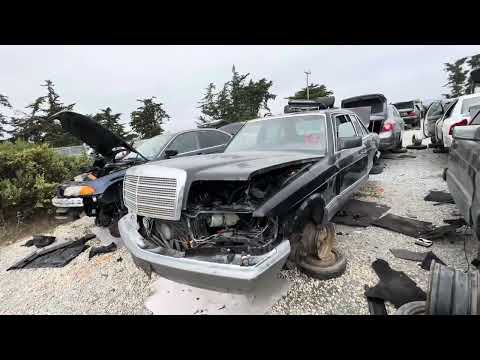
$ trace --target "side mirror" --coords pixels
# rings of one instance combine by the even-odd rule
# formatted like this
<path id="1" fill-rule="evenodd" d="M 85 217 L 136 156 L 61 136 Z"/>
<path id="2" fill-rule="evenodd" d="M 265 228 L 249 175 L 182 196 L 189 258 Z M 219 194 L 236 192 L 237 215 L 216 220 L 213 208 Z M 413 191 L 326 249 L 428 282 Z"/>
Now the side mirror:
<path id="1" fill-rule="evenodd" d="M 461 140 L 480 141 L 480 126 L 478 125 L 470 125 L 466 126 L 458 126 L 454 127 L 452 134 L 453 138 L 459 140 Z"/>
<path id="2" fill-rule="evenodd" d="M 339 138 L 339 150 L 354 148 L 362 146 L 362 138 L 359 136 L 354 136 L 350 137 L 347 137 Z"/>
<path id="3" fill-rule="evenodd" d="M 177 150 L 167 149 L 169 150 L 165 150 L 165 154 L 166 158 L 170 158 L 175 156 L 179 153 L 178 152 Z"/>

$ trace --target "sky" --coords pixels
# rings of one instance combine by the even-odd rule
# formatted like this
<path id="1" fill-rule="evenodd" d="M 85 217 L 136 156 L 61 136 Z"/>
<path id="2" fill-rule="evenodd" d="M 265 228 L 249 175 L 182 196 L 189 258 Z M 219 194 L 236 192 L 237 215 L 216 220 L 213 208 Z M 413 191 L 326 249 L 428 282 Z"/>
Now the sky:
<path id="1" fill-rule="evenodd" d="M 52 80 L 64 104 L 76 103 L 75 110 L 87 114 L 95 113 L 100 109 L 110 106 L 115 113 L 122 113 L 122 122 L 128 123 L 130 114 L 139 104 L 136 99 L 154 96 L 160 101 L 171 118 L 165 127 L 168 132 L 193 128 L 200 114 L 198 104 L 210 82 L 216 83 L 218 89 L 231 78 L 232 64 L 241 74 L 250 73 L 254 80 L 265 78 L 274 82 L 270 91 L 278 97 L 269 103 L 272 114 L 281 114 L 287 102 L 286 98 L 306 85 L 304 70 L 311 70 L 310 82 L 324 84 L 333 91 L 338 107 L 342 98 L 371 93 L 383 93 L 390 102 L 404 101 L 416 98 L 425 99 L 438 98 L 449 90 L 442 86 L 447 82 L 443 67 L 444 63 L 480 53 L 480 46 L 339 46 L 270 46 L 266 45 L 244 46 L 163 45 L 159 46 L 45 46 L 0 46 L 0 94 L 7 95 L 15 109 L 21 110 L 36 98 L 43 95 L 45 90 L 40 85 L 47 79 Z"/>

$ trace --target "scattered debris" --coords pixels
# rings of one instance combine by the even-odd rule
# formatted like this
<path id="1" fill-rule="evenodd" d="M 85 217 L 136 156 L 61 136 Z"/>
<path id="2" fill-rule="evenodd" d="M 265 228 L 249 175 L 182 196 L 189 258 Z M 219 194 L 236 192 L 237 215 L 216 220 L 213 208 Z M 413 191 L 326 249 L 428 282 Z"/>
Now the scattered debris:
<path id="1" fill-rule="evenodd" d="M 384 300 L 382 299 L 367 297 L 367 302 L 369 310 L 370 315 L 388 315 L 385 304 Z M 370 288 L 368 285 L 364 285 L 365 292 L 368 292 Z"/>
<path id="2" fill-rule="evenodd" d="M 443 204 L 454 204 L 454 200 L 450 194 L 444 191 L 441 191 L 431 190 L 427 196 L 425 196 L 424 200 L 427 201 L 435 202 Z"/>
<path id="3" fill-rule="evenodd" d="M 387 159 L 394 160 L 401 159 L 412 158 L 416 158 L 416 156 L 414 155 L 404 154 L 398 155 L 390 154 L 386 154 L 382 156 L 384 157 L 382 158 Z"/>
<path id="4" fill-rule="evenodd" d="M 385 260 L 377 259 L 372 263 L 372 267 L 380 280 L 378 284 L 371 288 L 369 288 L 365 291 L 365 295 L 368 298 L 380 299 L 391 302 L 396 308 L 398 308 L 406 303 L 414 301 L 422 301 L 426 300 L 426 293 L 416 285 L 416 283 L 403 272 L 393 270 Z"/>
<path id="5" fill-rule="evenodd" d="M 47 246 L 51 244 L 55 241 L 56 237 L 55 236 L 35 235 L 31 239 L 26 242 L 23 246 L 30 247 L 34 245 L 38 248 L 42 248 Z"/>
<path id="6" fill-rule="evenodd" d="M 89 253 L 89 259 L 99 254 L 109 253 L 110 252 L 114 252 L 117 248 L 116 244 L 112 242 L 108 245 L 104 246 L 92 247 Z"/>
<path id="7" fill-rule="evenodd" d="M 427 145 L 409 145 L 405 147 L 408 149 L 419 150 L 421 150 L 427 149 Z"/>
<path id="8" fill-rule="evenodd" d="M 437 227 L 430 231 L 426 233 L 422 234 L 422 237 L 429 240 L 434 240 L 442 238 L 450 234 L 454 234 L 456 237 L 456 230 L 462 227 L 464 225 L 454 224 L 456 223 Z"/>
<path id="9" fill-rule="evenodd" d="M 123 260 L 122 256 L 121 258 L 120 256 L 116 261 L 118 262 L 122 262 Z"/>
<path id="10" fill-rule="evenodd" d="M 432 246 L 433 242 L 430 240 L 423 238 L 419 238 L 415 240 L 415 244 L 426 247 L 428 247 Z"/>
<path id="11" fill-rule="evenodd" d="M 37 250 L 10 267 L 7 271 L 16 269 L 29 268 L 61 267 L 65 266 L 87 248 L 86 242 L 95 237 L 93 234 L 89 234 L 77 239 L 72 239 L 47 247 Z"/>
<path id="12" fill-rule="evenodd" d="M 472 260 L 471 265 L 472 265 L 478 269 L 480 270 L 480 258 L 476 258 Z"/>
<path id="13" fill-rule="evenodd" d="M 391 152 L 394 153 L 406 153 L 409 151 L 405 148 L 401 148 L 399 149 L 392 149 Z"/>
<path id="14" fill-rule="evenodd" d="M 434 228 L 432 223 L 404 217 L 392 214 L 388 214 L 373 222 L 373 225 L 379 227 L 407 235 L 416 238 L 420 237 L 421 235 L 433 230 Z"/>
<path id="15" fill-rule="evenodd" d="M 422 262 L 425 258 L 428 252 L 415 252 L 403 249 L 390 249 L 390 252 L 396 257 L 401 259 L 414 261 L 417 262 Z"/>
<path id="16" fill-rule="evenodd" d="M 466 223 L 464 219 L 462 218 L 458 218 L 456 219 L 447 219 L 443 220 L 444 223 L 449 224 L 458 224 L 460 226 L 466 225 Z"/>
<path id="17" fill-rule="evenodd" d="M 445 263 L 432 252 L 430 252 L 432 251 L 428 252 L 425 258 L 420 265 L 422 269 L 429 271 L 430 270 L 432 261 L 434 261 L 443 265 L 447 265 Z"/>
<path id="18" fill-rule="evenodd" d="M 355 199 L 350 199 L 342 210 L 338 212 L 332 220 L 333 222 L 346 225 L 366 227 L 368 226 L 377 220 L 390 209 L 390 207 L 376 203 L 363 201 Z"/>

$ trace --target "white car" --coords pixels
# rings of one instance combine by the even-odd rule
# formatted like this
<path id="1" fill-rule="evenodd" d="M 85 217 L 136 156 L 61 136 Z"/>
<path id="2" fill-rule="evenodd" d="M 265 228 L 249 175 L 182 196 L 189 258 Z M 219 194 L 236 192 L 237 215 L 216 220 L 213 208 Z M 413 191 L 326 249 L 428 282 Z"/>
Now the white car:
<path id="1" fill-rule="evenodd" d="M 435 123 L 435 136 L 438 144 L 443 144 L 444 148 L 450 148 L 453 140 L 452 136 L 453 128 L 456 126 L 462 126 L 469 125 L 471 120 L 470 112 L 470 108 L 476 106 L 480 106 L 480 93 L 475 93 L 477 94 L 466 95 L 458 97 L 446 110 L 444 115 Z"/>

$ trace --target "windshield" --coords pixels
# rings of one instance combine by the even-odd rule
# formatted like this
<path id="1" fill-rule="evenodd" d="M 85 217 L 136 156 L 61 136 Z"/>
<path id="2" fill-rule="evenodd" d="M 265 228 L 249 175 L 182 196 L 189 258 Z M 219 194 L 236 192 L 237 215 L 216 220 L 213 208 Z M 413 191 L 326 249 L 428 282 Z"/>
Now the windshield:
<path id="1" fill-rule="evenodd" d="M 412 109 L 414 108 L 414 104 L 413 101 L 409 101 L 411 102 L 404 102 L 394 103 L 394 105 L 397 109 L 401 110 L 402 109 Z"/>
<path id="2" fill-rule="evenodd" d="M 465 114 L 469 113 L 470 106 L 471 107 L 476 105 L 480 105 L 480 96 L 476 97 L 475 97 L 463 100 L 462 105 L 461 114 Z"/>
<path id="3" fill-rule="evenodd" d="M 309 115 L 285 117 L 248 121 L 232 140 L 224 152 L 250 151 L 307 151 L 316 153 L 325 154 L 326 150 L 326 139 L 325 116 L 323 115 L 314 114 Z"/>
<path id="4" fill-rule="evenodd" d="M 134 148 L 149 160 L 153 160 L 157 156 L 168 141 L 172 136 L 169 134 L 161 134 L 149 139 L 141 140 L 141 143 Z M 139 156 L 138 154 L 132 152 L 123 159 L 133 159 Z"/>

